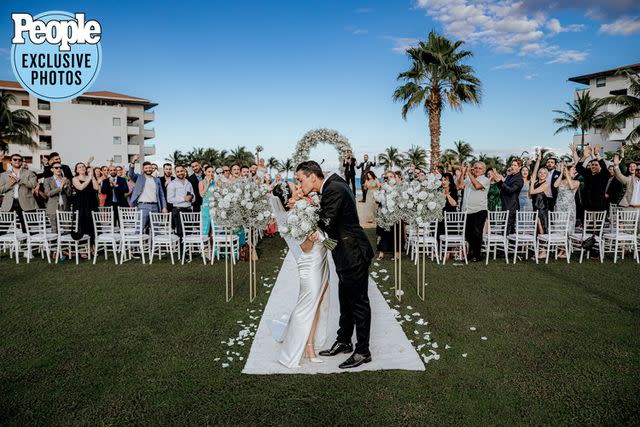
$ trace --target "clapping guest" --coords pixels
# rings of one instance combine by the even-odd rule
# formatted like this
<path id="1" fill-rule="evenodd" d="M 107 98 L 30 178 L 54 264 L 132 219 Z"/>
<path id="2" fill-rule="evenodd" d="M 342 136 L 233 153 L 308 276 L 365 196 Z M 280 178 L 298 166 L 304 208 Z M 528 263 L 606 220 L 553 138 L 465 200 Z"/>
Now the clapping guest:
<path id="1" fill-rule="evenodd" d="M 20 221 L 25 232 L 25 223 L 23 217 L 23 212 L 28 212 L 36 210 L 38 206 L 32 191 L 36 186 L 38 182 L 35 173 L 22 169 L 23 157 L 19 154 L 12 154 L 10 169 L 0 175 L 0 193 L 3 197 L 1 208 L 3 212 L 15 211 Z"/>
<path id="2" fill-rule="evenodd" d="M 496 211 L 500 210 L 501 203 L 500 190 L 497 183 L 498 172 L 494 168 L 486 172 L 485 176 L 489 179 L 490 185 L 487 194 L 487 207 L 489 211 Z"/>
<path id="3" fill-rule="evenodd" d="M 366 177 L 367 172 L 371 170 L 371 168 L 376 166 L 376 163 L 369 161 L 368 153 L 363 155 L 363 160 L 357 167 L 357 169 L 361 169 L 361 176 L 360 178 L 362 194 L 363 194 L 362 198 L 362 202 L 366 202 L 367 190 L 366 186 L 364 184 Z"/>
<path id="4" fill-rule="evenodd" d="M 350 186 L 354 195 L 356 194 L 355 181 L 355 177 L 356 173 L 355 172 L 356 160 L 353 156 L 352 150 L 347 150 L 346 154 L 343 159 L 342 165 L 344 170 L 345 179 Z"/>
<path id="5" fill-rule="evenodd" d="M 78 211 L 78 235 L 90 235 L 92 242 L 94 238 L 94 231 L 93 226 L 92 213 L 98 209 L 98 200 L 97 195 L 99 187 L 98 183 L 94 176 L 92 168 L 87 168 L 84 163 L 77 163 L 74 169 L 75 175 L 72 181 L 73 186 L 75 190 L 75 195 L 73 201 L 73 209 Z M 83 254 L 83 258 L 87 256 Z"/>
<path id="6" fill-rule="evenodd" d="M 175 218 L 176 228 L 176 234 L 181 237 L 183 236 L 180 212 L 193 212 L 192 203 L 195 199 L 194 192 L 192 185 L 186 178 L 187 172 L 185 167 L 181 165 L 175 167 L 176 179 L 170 183 L 167 189 L 167 201 L 173 205 L 173 217 Z"/>
<path id="7" fill-rule="evenodd" d="M 561 212 L 569 212 L 569 217 L 568 232 L 570 236 L 575 232 L 576 218 L 576 210 L 575 195 L 580 183 L 575 178 L 577 174 L 574 166 L 568 166 L 562 161 L 560 165 L 561 172 L 561 176 L 553 185 L 558 189 L 556 203 L 556 211 Z M 567 256 L 564 251 L 562 251 L 559 256 L 563 258 Z"/>
<path id="8" fill-rule="evenodd" d="M 533 210 L 538 212 L 538 229 L 540 234 L 546 233 L 548 224 L 549 200 L 550 198 L 546 194 L 550 194 L 549 185 L 547 178 L 549 173 L 548 169 L 544 168 L 540 169 L 541 152 L 538 152 L 533 174 L 536 178 L 536 179 L 529 189 L 529 194 L 532 200 Z"/>
<path id="9" fill-rule="evenodd" d="M 528 166 L 523 166 L 520 171 L 523 180 L 523 184 L 520 192 L 518 197 L 519 209 L 521 211 L 532 211 L 533 209 L 531 199 L 529 194 L 529 190 L 531 182 L 530 177 L 530 170 Z"/>
<path id="10" fill-rule="evenodd" d="M 509 212 L 508 216 L 507 231 L 508 234 L 515 233 L 516 217 L 516 212 L 521 209 L 520 202 L 520 197 L 522 189 L 524 185 L 524 179 L 522 173 L 522 160 L 516 159 L 511 162 L 511 166 L 508 170 L 506 178 L 494 171 L 494 174 L 500 191 L 501 209 Z"/>
<path id="11" fill-rule="evenodd" d="M 547 175 L 547 179 L 548 189 L 546 194 L 548 201 L 548 205 L 549 211 L 553 211 L 555 208 L 555 204 L 557 196 L 557 189 L 554 184 L 560 176 L 560 171 L 557 170 L 557 159 L 554 157 L 549 157 L 546 163 Z"/>
<path id="12" fill-rule="evenodd" d="M 68 165 L 63 164 L 60 156 L 58 152 L 53 152 L 49 154 L 49 158 L 48 163 L 44 166 L 43 178 L 47 178 L 54 175 L 51 169 L 51 165 L 55 163 L 61 164 L 63 176 L 67 178 L 70 182 L 73 179 L 74 175 Z M 90 165 L 91 161 L 88 162 Z"/>
<path id="13" fill-rule="evenodd" d="M 462 206 L 462 211 L 467 211 L 467 219 L 465 235 L 469 245 L 469 251 L 468 258 L 473 262 L 478 261 L 481 257 L 481 253 L 484 225 L 488 215 L 488 190 L 490 186 L 490 180 L 485 176 L 486 166 L 484 162 L 476 162 L 472 168 L 464 165 L 462 169 L 461 179 L 457 183 L 458 189 L 464 189 L 465 193 Z"/>
<path id="14" fill-rule="evenodd" d="M 72 194 L 71 181 L 64 176 L 62 170 L 62 165 L 58 162 L 49 165 L 53 174 L 52 176 L 44 179 L 43 183 L 44 191 L 48 198 L 46 206 L 46 211 L 51 223 L 53 233 L 57 233 L 57 224 L 56 211 L 68 211 L 70 207 Z"/>

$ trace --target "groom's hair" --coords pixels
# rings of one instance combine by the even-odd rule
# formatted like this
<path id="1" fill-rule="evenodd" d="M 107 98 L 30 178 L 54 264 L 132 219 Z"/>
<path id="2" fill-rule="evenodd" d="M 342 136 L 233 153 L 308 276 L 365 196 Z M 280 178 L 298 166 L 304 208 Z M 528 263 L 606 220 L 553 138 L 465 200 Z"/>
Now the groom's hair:
<path id="1" fill-rule="evenodd" d="M 313 161 L 306 161 L 299 164 L 296 169 L 296 172 L 301 171 L 306 177 L 312 174 L 319 178 L 324 178 L 324 175 L 320 166 L 317 162 Z"/>

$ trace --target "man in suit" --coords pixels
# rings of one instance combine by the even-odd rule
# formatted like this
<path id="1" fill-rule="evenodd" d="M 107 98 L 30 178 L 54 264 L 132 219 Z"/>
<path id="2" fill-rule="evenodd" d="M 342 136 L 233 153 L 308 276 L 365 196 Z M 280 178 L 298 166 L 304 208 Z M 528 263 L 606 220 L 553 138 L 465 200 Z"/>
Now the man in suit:
<path id="1" fill-rule="evenodd" d="M 368 154 L 363 155 L 363 161 L 356 167 L 361 170 L 361 174 L 360 178 L 362 194 L 362 202 L 366 202 L 367 189 L 365 185 L 367 171 L 368 173 L 371 169 L 371 168 L 376 166 L 376 163 L 369 161 Z"/>
<path id="2" fill-rule="evenodd" d="M 515 233 L 516 213 L 520 208 L 519 203 L 519 198 L 520 192 L 524 184 L 524 181 L 521 172 L 522 162 L 519 158 L 512 161 L 510 168 L 508 170 L 506 178 L 494 170 L 494 175 L 497 180 L 497 184 L 500 189 L 500 191 L 502 210 L 508 211 L 507 233 L 511 234 Z"/>
<path id="3" fill-rule="evenodd" d="M 547 159 L 546 167 L 548 171 L 547 178 L 547 184 L 549 185 L 549 189 L 547 193 L 549 208 L 550 211 L 554 211 L 557 197 L 558 190 L 554 184 L 556 180 L 560 178 L 561 172 L 557 170 L 557 158 L 551 157 Z"/>
<path id="4" fill-rule="evenodd" d="M 52 165 L 56 163 L 60 163 L 62 171 L 62 175 L 70 181 L 73 179 L 73 173 L 68 165 L 62 164 L 60 155 L 56 152 L 50 153 L 48 163 L 44 167 L 42 178 L 47 178 L 53 176 L 54 174 L 52 170 Z M 87 168 L 91 162 L 90 160 L 87 164 Z"/>
<path id="5" fill-rule="evenodd" d="M 145 161 L 142 166 L 143 174 L 137 174 L 135 171 L 135 164 L 140 156 L 134 155 L 129 166 L 128 176 L 135 184 L 131 197 L 131 205 L 138 208 L 142 211 L 143 219 L 143 231 L 149 223 L 149 213 L 157 213 L 161 211 L 164 213 L 168 212 L 165 195 L 159 178 L 153 176 L 153 167 L 150 162 Z"/>
<path id="6" fill-rule="evenodd" d="M 336 341 L 330 349 L 321 351 L 319 355 L 328 356 L 353 352 L 351 356 L 338 367 L 343 369 L 356 367 L 371 361 L 371 354 L 369 348 L 371 313 L 368 295 L 368 285 L 369 267 L 374 254 L 370 243 L 360 224 L 357 212 L 355 196 L 350 190 L 347 182 L 334 173 L 326 179 L 317 161 L 306 161 L 296 167 L 296 177 L 305 195 L 314 192 L 320 194 L 320 227 L 329 237 L 338 243 L 332 253 L 339 281 L 340 318 Z M 307 252 L 318 238 L 317 233 L 313 233 L 300 247 Z M 357 342 L 354 351 L 351 340 L 355 326 Z"/>
<path id="7" fill-rule="evenodd" d="M 190 166 L 193 172 L 187 179 L 191 184 L 194 190 L 195 196 L 192 206 L 194 212 L 200 212 L 203 200 L 198 190 L 199 186 L 199 182 L 204 179 L 204 174 L 202 170 L 201 164 L 197 161 L 193 161 Z M 249 172 L 247 166 L 247 174 Z"/>
<path id="8" fill-rule="evenodd" d="M 49 165 L 53 175 L 44 179 L 43 183 L 44 191 L 48 198 L 46 204 L 46 213 L 50 220 L 53 232 L 57 233 L 57 224 L 56 211 L 68 211 L 70 208 L 70 204 L 72 191 L 71 186 L 71 181 L 63 175 L 61 162 L 57 162 Z"/>
<path id="9" fill-rule="evenodd" d="M 4 196 L 0 206 L 0 210 L 4 212 L 14 211 L 18 216 L 22 225 L 23 231 L 26 231 L 23 215 L 23 212 L 27 212 L 36 210 L 38 206 L 33 193 L 33 190 L 38 184 L 36 175 L 28 169 L 23 169 L 23 157 L 19 154 L 15 154 L 11 156 L 11 168 L 0 175 L 0 194 Z"/>
<path id="10" fill-rule="evenodd" d="M 355 171 L 356 159 L 354 158 L 351 150 L 348 150 L 343 160 L 343 166 L 345 178 L 347 182 L 351 187 L 352 191 L 354 195 L 356 194 L 355 181 L 355 177 L 356 173 Z"/>
<path id="11" fill-rule="evenodd" d="M 127 194 L 129 190 L 126 179 L 122 177 L 118 176 L 117 169 L 113 166 L 108 167 L 108 177 L 102 180 L 101 192 L 105 197 L 105 206 L 111 206 L 114 211 L 114 219 L 117 221 L 118 216 L 117 207 L 128 207 Z"/>
<path id="12" fill-rule="evenodd" d="M 163 166 L 163 176 L 159 178 L 162 185 L 162 187 L 166 200 L 167 192 L 167 188 L 170 182 L 175 178 L 173 175 L 173 168 L 171 163 L 165 163 Z M 170 213 L 172 210 L 172 205 L 167 202 L 167 208 Z"/>
<path id="13" fill-rule="evenodd" d="M 618 204 L 622 196 L 623 187 L 620 181 L 616 179 L 614 165 L 609 165 L 608 169 L 610 176 L 608 183 L 605 189 L 605 197 L 607 204 L 607 211 L 609 211 L 609 205 L 613 203 L 614 204 Z"/>

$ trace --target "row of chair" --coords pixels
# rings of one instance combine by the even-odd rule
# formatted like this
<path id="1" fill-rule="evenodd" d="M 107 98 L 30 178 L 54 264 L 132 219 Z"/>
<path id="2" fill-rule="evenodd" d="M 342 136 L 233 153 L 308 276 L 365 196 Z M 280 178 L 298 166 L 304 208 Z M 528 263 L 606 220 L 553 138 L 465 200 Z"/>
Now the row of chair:
<path id="1" fill-rule="evenodd" d="M 230 256 L 235 263 L 239 256 L 239 236 L 211 223 L 212 237 L 204 235 L 202 217 L 200 213 L 180 212 L 182 238 L 173 232 L 173 219 L 171 213 L 150 213 L 150 234 L 144 233 L 142 212 L 136 208 L 118 208 L 118 225 L 116 225 L 114 210 L 110 207 L 102 207 L 97 211 L 92 213 L 94 236 L 94 247 L 92 252 L 89 235 L 78 235 L 78 211 L 56 211 L 57 232 L 53 233 L 48 217 L 43 211 L 23 212 L 25 231 L 24 233 L 15 212 L 0 212 L 0 249 L 7 251 L 19 264 L 20 254 L 24 253 L 28 263 L 34 251 L 38 250 L 42 257 L 51 262 L 50 251 L 55 248 L 55 262 L 57 263 L 64 249 L 74 253 L 77 265 L 81 255 L 92 256 L 95 265 L 99 252 L 103 252 L 106 260 L 111 251 L 115 264 L 122 263 L 139 254 L 144 265 L 147 255 L 151 264 L 155 256 L 168 255 L 173 263 L 175 253 L 184 265 L 186 254 L 191 261 L 194 254 L 201 256 L 203 263 L 207 263 L 205 254 L 210 254 L 211 263 L 217 258 Z"/>
<path id="2" fill-rule="evenodd" d="M 606 213 L 602 211 L 585 212 L 582 228 L 569 235 L 569 226 L 570 216 L 568 212 L 550 212 L 548 217 L 547 232 L 543 234 L 538 234 L 538 213 L 529 211 L 516 213 L 515 233 L 507 234 L 509 211 L 489 211 L 487 222 L 487 232 L 482 236 L 487 265 L 491 255 L 496 259 L 498 250 L 502 251 L 506 263 L 512 255 L 515 264 L 520 253 L 528 259 L 531 251 L 538 264 L 538 252 L 546 251 L 545 263 L 548 263 L 552 250 L 557 260 L 560 250 L 564 251 L 568 263 L 573 251 L 580 251 L 580 264 L 585 254 L 590 257 L 590 249 L 585 249 L 583 243 L 593 237 L 593 248 L 598 250 L 601 262 L 603 262 L 605 253 L 613 253 L 615 264 L 619 255 L 624 259 L 626 250 L 630 249 L 633 253 L 635 261 L 640 263 L 640 257 L 638 251 L 638 223 L 640 219 L 640 209 L 616 209 L 612 214 L 609 230 L 605 230 Z M 406 250 L 414 261 L 423 252 L 433 260 L 445 263 L 451 250 L 459 251 L 460 257 L 467 263 L 467 244 L 465 236 L 467 212 L 445 212 L 443 233 L 437 237 L 437 223 L 429 223 L 409 228 Z"/>

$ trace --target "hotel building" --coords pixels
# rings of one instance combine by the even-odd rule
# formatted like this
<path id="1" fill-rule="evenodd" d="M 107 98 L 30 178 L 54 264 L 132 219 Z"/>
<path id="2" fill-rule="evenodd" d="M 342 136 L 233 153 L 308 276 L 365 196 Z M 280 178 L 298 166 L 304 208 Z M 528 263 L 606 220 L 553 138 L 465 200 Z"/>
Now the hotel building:
<path id="1" fill-rule="evenodd" d="M 107 165 L 111 159 L 115 165 L 126 165 L 134 154 L 139 155 L 141 160 L 155 154 L 155 146 L 146 143 L 155 137 L 155 130 L 148 125 L 156 119 L 153 109 L 157 104 L 145 99 L 106 91 L 94 92 L 86 92 L 73 100 L 53 103 L 41 100 L 31 95 L 16 82 L 0 80 L 0 91 L 13 93 L 17 101 L 10 109 L 26 109 L 32 113 L 42 130 L 33 136 L 35 145 L 31 147 L 9 144 L 9 152 L 5 154 L 3 161 L 5 169 L 9 160 L 9 155 L 16 153 L 23 155 L 33 171 L 41 170 L 41 155 L 47 155 L 53 151 L 59 152 L 64 162 L 72 168 L 76 162 L 86 162 L 89 157 L 94 156 L 93 166 Z"/>

